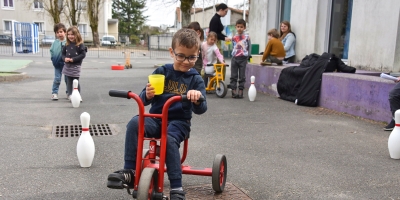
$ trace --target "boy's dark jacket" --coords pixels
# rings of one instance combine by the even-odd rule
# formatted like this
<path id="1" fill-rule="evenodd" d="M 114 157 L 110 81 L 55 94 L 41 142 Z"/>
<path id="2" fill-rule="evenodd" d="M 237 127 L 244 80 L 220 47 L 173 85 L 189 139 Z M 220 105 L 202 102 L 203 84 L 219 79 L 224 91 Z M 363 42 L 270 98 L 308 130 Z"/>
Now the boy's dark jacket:
<path id="1" fill-rule="evenodd" d="M 173 64 L 167 64 L 156 69 L 152 74 L 164 74 L 165 76 L 164 90 L 163 94 L 154 96 L 154 98 L 146 102 L 146 88 L 143 89 L 139 96 L 140 96 L 145 106 L 151 104 L 150 113 L 157 114 L 161 114 L 163 106 L 168 99 L 173 96 L 177 95 L 186 94 L 190 90 L 199 90 L 206 99 L 205 85 L 202 78 L 193 67 L 187 72 L 180 72 L 174 71 Z M 171 105 L 169 109 L 168 116 L 169 120 L 173 119 L 182 120 L 190 120 L 192 117 L 192 111 L 196 114 L 203 114 L 207 109 L 207 105 L 206 101 L 204 101 L 197 106 L 190 102 L 176 102 Z"/>

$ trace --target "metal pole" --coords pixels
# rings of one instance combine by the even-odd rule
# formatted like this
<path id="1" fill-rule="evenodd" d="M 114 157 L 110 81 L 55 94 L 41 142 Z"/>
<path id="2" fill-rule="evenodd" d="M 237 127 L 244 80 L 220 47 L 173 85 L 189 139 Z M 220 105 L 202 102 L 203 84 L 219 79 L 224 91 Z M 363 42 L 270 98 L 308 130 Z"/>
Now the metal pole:
<path id="1" fill-rule="evenodd" d="M 244 0 L 243 3 L 243 17 L 244 21 L 246 17 L 245 13 L 246 9 L 246 0 Z"/>
<path id="2" fill-rule="evenodd" d="M 202 27 L 205 27 L 205 18 L 204 5 L 204 0 L 203 1 L 203 22 Z"/>

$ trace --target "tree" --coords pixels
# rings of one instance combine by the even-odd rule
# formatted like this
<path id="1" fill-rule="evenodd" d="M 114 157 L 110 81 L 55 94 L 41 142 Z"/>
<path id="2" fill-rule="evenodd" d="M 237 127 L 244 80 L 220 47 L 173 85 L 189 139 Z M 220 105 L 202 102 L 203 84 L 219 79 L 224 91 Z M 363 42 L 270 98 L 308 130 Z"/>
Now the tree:
<path id="1" fill-rule="evenodd" d="M 147 41 L 149 36 L 152 35 L 156 35 L 160 34 L 159 29 L 154 27 L 152 27 L 145 25 L 147 26 L 142 26 L 140 30 L 140 34 L 144 37 L 140 39 L 142 39 L 146 41 Z"/>
<path id="2" fill-rule="evenodd" d="M 77 26 L 80 20 L 80 18 L 82 10 L 86 9 L 86 6 L 83 1 L 77 0 L 67 0 L 66 2 L 66 6 L 65 6 L 67 10 L 66 10 L 67 12 L 65 14 L 71 26 Z"/>
<path id="3" fill-rule="evenodd" d="M 114 0 L 113 5 L 113 9 L 112 13 L 113 17 L 114 18 L 119 20 L 118 28 L 120 33 L 124 33 L 130 35 L 137 35 L 141 32 L 138 28 L 143 26 L 144 23 L 147 18 L 147 16 L 143 16 L 144 9 L 146 4 L 146 0 Z"/>
<path id="4" fill-rule="evenodd" d="M 43 8 L 52 19 L 54 24 L 61 23 L 60 16 L 63 12 L 64 8 L 64 1 L 62 0 L 26 0 L 27 4 L 26 4 L 30 9 L 32 6 L 32 2 L 35 6 L 35 7 L 39 8 L 43 7 Z"/>
<path id="5" fill-rule="evenodd" d="M 187 26 L 191 21 L 191 11 L 193 6 L 195 2 L 195 0 L 156 0 L 157 1 L 161 3 L 162 3 L 162 5 L 167 7 L 171 5 L 175 5 L 178 1 L 180 1 L 180 8 L 182 15 L 182 26 Z M 212 0 L 205 0 L 206 3 L 210 3 L 208 2 Z M 164 8 L 159 8 L 162 9 Z"/>
<path id="6" fill-rule="evenodd" d="M 100 12 L 100 8 L 103 4 L 104 3 L 103 0 L 87 0 L 87 13 L 89 20 L 90 25 L 92 32 L 93 42 L 95 47 L 99 47 L 100 45 L 100 40 L 98 30 L 99 16 Z"/>
<path id="7" fill-rule="evenodd" d="M 182 14 L 182 27 L 189 25 L 189 24 L 191 21 L 191 9 L 194 3 L 194 0 L 181 0 L 181 6 L 180 6 Z"/>

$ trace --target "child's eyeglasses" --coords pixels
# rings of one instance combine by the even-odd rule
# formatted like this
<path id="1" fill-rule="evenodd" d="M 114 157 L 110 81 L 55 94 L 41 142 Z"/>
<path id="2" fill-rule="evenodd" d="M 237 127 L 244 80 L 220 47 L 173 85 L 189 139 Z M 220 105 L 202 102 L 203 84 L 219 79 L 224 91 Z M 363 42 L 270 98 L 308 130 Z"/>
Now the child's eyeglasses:
<path id="1" fill-rule="evenodd" d="M 175 55 L 176 60 L 182 62 L 183 62 L 187 59 L 188 61 L 192 63 L 196 62 L 199 56 L 192 56 L 186 57 L 185 55 L 181 54 L 176 54 L 174 50 L 173 51 L 173 52 Z"/>

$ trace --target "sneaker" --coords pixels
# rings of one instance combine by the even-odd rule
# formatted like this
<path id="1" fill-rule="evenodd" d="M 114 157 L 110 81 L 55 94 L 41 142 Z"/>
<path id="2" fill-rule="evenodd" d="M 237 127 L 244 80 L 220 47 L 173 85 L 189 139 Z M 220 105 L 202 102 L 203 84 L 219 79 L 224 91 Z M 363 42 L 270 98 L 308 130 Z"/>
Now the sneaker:
<path id="1" fill-rule="evenodd" d="M 118 171 L 117 171 L 109 175 L 108 178 L 107 187 L 113 189 L 121 189 L 128 188 L 132 189 L 134 187 L 135 175 L 135 170 L 131 169 L 123 169 Z"/>
<path id="2" fill-rule="evenodd" d="M 170 200 L 184 200 L 186 199 L 185 196 L 186 193 L 184 191 L 180 190 L 171 190 L 170 193 Z"/>
<path id="3" fill-rule="evenodd" d="M 67 100 L 70 100 L 70 96 L 67 96 Z"/>
<path id="4" fill-rule="evenodd" d="M 395 124 L 395 120 L 393 118 L 390 123 L 385 127 L 384 128 L 385 131 L 392 131 L 394 128 Z"/>
<path id="5" fill-rule="evenodd" d="M 52 94 L 52 95 L 51 99 L 54 100 L 58 100 L 58 95 L 56 94 Z"/>

